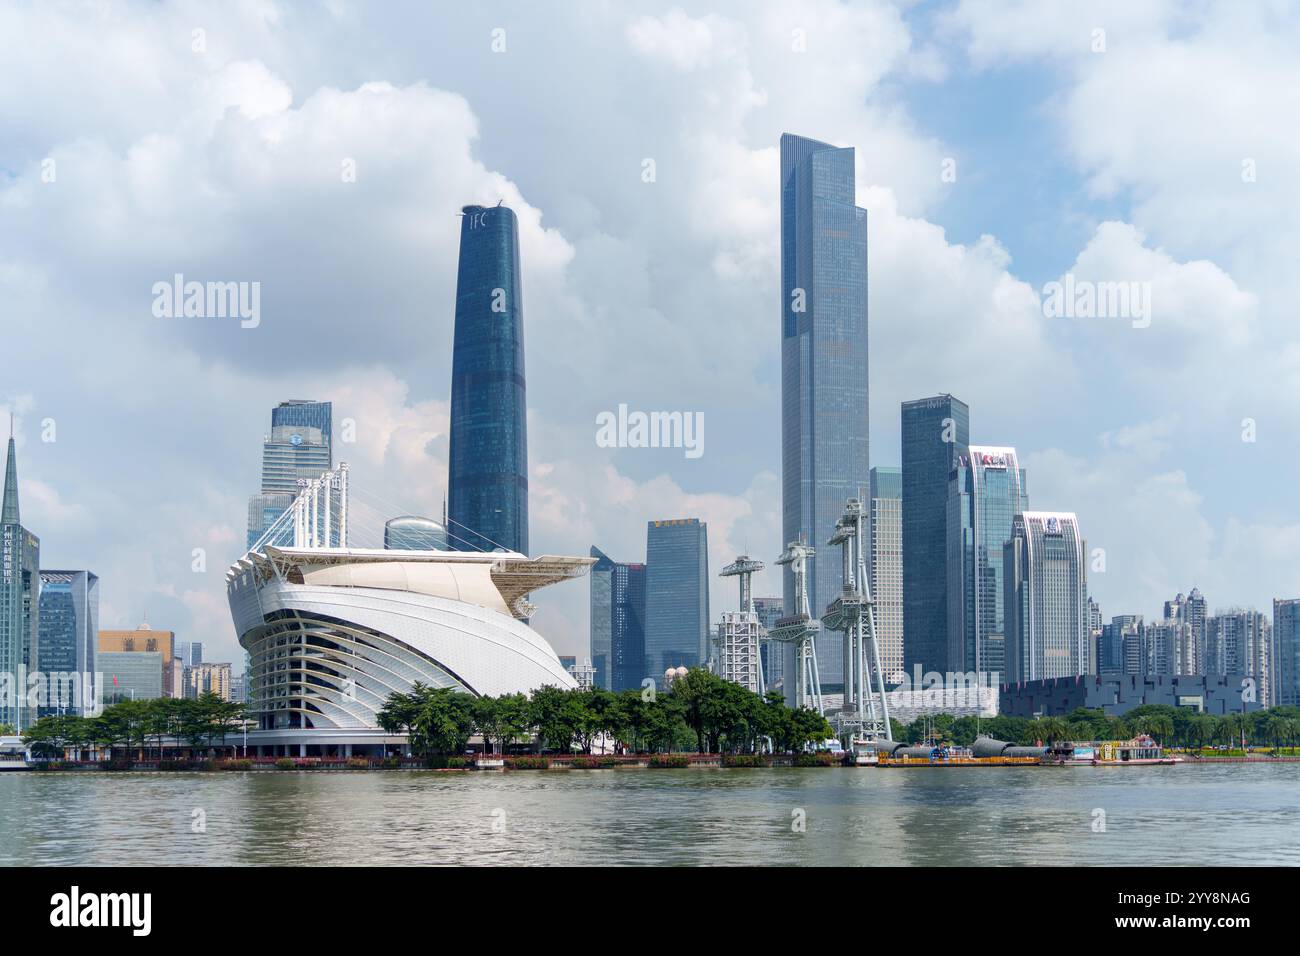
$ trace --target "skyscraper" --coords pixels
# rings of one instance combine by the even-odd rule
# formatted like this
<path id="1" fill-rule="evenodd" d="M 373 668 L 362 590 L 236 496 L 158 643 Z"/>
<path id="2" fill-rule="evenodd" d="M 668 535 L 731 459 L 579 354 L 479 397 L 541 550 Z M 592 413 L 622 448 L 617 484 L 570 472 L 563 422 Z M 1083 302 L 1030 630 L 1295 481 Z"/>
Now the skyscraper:
<path id="1" fill-rule="evenodd" d="M 1300 598 L 1290 599 L 1273 599 L 1274 697 L 1277 706 L 1300 706 Z"/>
<path id="2" fill-rule="evenodd" d="M 332 449 L 332 403 L 309 400 L 289 400 L 279 404 L 272 412 L 272 428 L 283 426 L 298 428 L 314 428 L 319 431 L 325 444 Z"/>
<path id="3" fill-rule="evenodd" d="M 1012 536 L 1004 548 L 1004 609 L 1006 617 L 1006 681 L 1013 683 L 1092 673 L 1085 555 L 1086 549 L 1074 513 L 1025 511 L 1013 518 Z"/>
<path id="4" fill-rule="evenodd" d="M 968 452 L 959 454 L 950 482 L 947 506 L 948 669 L 958 673 L 972 671 L 991 675 L 991 682 L 998 683 L 1005 671 L 1005 636 L 1002 580 L 1004 547 L 1011 536 L 1013 517 L 1028 507 L 1024 470 L 1020 468 L 1014 447 L 970 446 Z"/>
<path id="5" fill-rule="evenodd" d="M 81 713 L 88 691 L 92 691 L 96 664 L 99 607 L 98 577 L 87 570 L 63 571 L 40 571 L 39 622 L 38 626 L 39 668 L 46 675 L 75 674 L 80 695 L 72 694 L 73 699 L 49 701 L 49 713 Z M 71 686 L 59 677 L 58 682 L 60 689 Z"/>
<path id="6" fill-rule="evenodd" d="M 901 469 L 896 467 L 873 467 L 870 471 L 870 504 L 869 517 L 870 563 L 869 574 L 875 627 L 881 655 L 881 663 L 887 683 L 894 683 L 902 680 L 903 662 L 902 527 L 901 494 L 902 482 Z"/>
<path id="7" fill-rule="evenodd" d="M 948 662 L 947 502 L 950 477 L 960 455 L 966 453 L 969 442 L 969 410 L 966 404 L 947 394 L 903 403 L 901 439 L 904 666 L 909 673 L 919 664 L 923 671 L 945 669 Z"/>
<path id="8" fill-rule="evenodd" d="M 590 628 L 591 662 L 596 671 L 595 686 L 615 691 L 640 687 L 643 678 L 660 676 L 645 669 L 646 565 L 615 562 L 597 548 L 592 547 L 589 555 L 598 559 L 590 573 Z"/>
<path id="9" fill-rule="evenodd" d="M 644 675 L 660 680 L 668 667 L 695 667 L 706 663 L 710 637 L 707 525 L 695 518 L 648 522 L 647 534 L 645 646 Z"/>
<path id="10" fill-rule="evenodd" d="M 290 399 L 272 409 L 270 432 L 264 437 L 260 493 L 249 498 L 248 513 L 247 546 L 251 547 L 285 510 L 290 507 L 299 490 L 298 479 L 314 479 L 333 468 L 332 441 L 332 403 Z"/>
<path id="11" fill-rule="evenodd" d="M 854 150 L 784 133 L 780 142 L 781 159 L 782 361 L 782 483 L 783 543 L 802 540 L 819 551 L 807 564 L 811 614 L 819 617 L 840 593 L 843 579 L 839 556 L 825 546 L 849 498 L 862 495 L 869 481 L 868 398 L 867 211 L 855 205 Z M 825 689 L 843 686 L 842 637 L 831 632 L 818 637 L 818 664 Z M 787 567 L 784 575 L 785 607 L 795 607 L 793 574 Z"/>
<path id="12" fill-rule="evenodd" d="M 528 552 L 528 488 L 523 308 L 516 217 L 510 208 L 469 205 L 462 212 L 453 348 L 448 497 L 449 532 L 460 550 L 492 550 L 499 547 L 523 553 Z"/>
<path id="13" fill-rule="evenodd" d="M 1216 676 L 1240 675 L 1255 679 L 1255 700 L 1263 706 L 1272 706 L 1272 654 L 1273 646 L 1272 627 L 1267 617 L 1260 612 L 1249 608 L 1233 608 L 1219 611 L 1207 619 L 1207 649 L 1206 672 Z"/>
<path id="14" fill-rule="evenodd" d="M 39 540 L 21 525 L 16 467 L 15 443 L 11 433 L 8 443 L 2 506 L 0 510 L 0 534 L 3 544 L 3 565 L 0 571 L 0 672 L 9 677 L 11 691 L 26 688 L 25 672 L 36 669 L 39 650 Z M 22 731 L 38 716 L 26 707 L 25 693 L 12 692 L 0 697 L 0 722 Z"/>

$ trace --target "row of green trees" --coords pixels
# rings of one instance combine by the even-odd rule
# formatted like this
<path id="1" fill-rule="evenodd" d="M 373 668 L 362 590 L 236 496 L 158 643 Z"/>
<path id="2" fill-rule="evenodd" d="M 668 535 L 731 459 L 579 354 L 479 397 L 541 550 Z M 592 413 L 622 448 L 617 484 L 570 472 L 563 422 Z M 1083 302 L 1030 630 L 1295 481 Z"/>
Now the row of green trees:
<path id="1" fill-rule="evenodd" d="M 164 736 L 188 741 L 193 748 L 209 748 L 224 744 L 227 735 L 243 729 L 244 705 L 225 700 L 209 691 L 195 699 L 161 698 L 135 701 L 129 700 L 107 705 L 98 716 L 54 715 L 39 718 L 21 736 L 36 757 L 57 758 L 69 752 L 91 752 L 119 747 L 146 754 L 151 740 L 160 755 Z"/>
<path id="2" fill-rule="evenodd" d="M 893 721 L 894 739 L 918 743 L 931 735 L 943 741 L 967 747 L 978 734 L 1027 745 L 1037 742 L 1126 739 L 1145 733 L 1167 746 L 1199 748 L 1220 744 L 1240 744 L 1243 734 L 1250 745 L 1293 746 L 1300 740 L 1300 708 L 1282 707 L 1246 714 L 1210 715 L 1167 705 L 1145 705 L 1129 711 L 1124 717 L 1107 717 L 1102 710 L 1081 708 L 1064 717 L 1027 718 L 1008 716 L 990 718 L 958 717 L 943 714 L 906 725 Z"/>
<path id="3" fill-rule="evenodd" d="M 408 733 L 413 753 L 420 756 L 463 754 L 471 737 L 478 733 L 502 753 L 512 742 L 535 738 L 536 748 L 569 753 L 574 746 L 589 754 L 596 739 L 607 734 L 634 752 L 666 752 L 695 749 L 701 752 L 749 753 L 768 745 L 781 752 L 794 752 L 834 734 L 826 720 L 812 710 L 787 708 L 778 693 L 762 697 L 698 667 L 675 681 L 666 692 L 632 690 L 616 693 L 600 689 L 576 690 L 542 687 L 529 696 L 475 697 L 465 693 L 416 685 L 410 694 L 392 693 L 378 716 L 381 727 L 391 733 Z"/>

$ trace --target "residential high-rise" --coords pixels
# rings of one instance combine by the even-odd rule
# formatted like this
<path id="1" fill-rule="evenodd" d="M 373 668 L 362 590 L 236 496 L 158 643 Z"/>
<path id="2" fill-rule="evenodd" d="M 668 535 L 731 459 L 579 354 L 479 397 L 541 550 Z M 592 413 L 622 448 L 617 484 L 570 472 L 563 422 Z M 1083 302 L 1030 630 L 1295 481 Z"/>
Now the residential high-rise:
<path id="1" fill-rule="evenodd" d="M 590 572 L 590 627 L 591 663 L 595 670 L 595 686 L 614 691 L 638 688 L 646 677 L 659 678 L 657 674 L 645 671 L 646 565 L 615 562 L 597 548 L 592 547 L 589 555 L 597 559 Z"/>
<path id="2" fill-rule="evenodd" d="M 1145 673 L 1151 675 L 1170 676 L 1193 675 L 1201 673 L 1191 626 L 1178 616 L 1145 626 L 1146 665 Z"/>
<path id="3" fill-rule="evenodd" d="M 3 549 L 3 564 L 0 570 L 0 673 L 10 676 L 10 693 L 0 696 L 0 723 L 22 730 L 38 717 L 26 705 L 25 693 L 14 693 L 15 688 L 27 688 L 26 673 L 38 668 L 39 644 L 39 539 L 22 526 L 20 515 L 15 443 L 11 433 L 8 443 L 2 506 L 0 510 L 0 537 Z"/>
<path id="4" fill-rule="evenodd" d="M 449 449 L 448 529 L 458 550 L 493 550 L 499 547 L 526 554 L 528 550 L 528 489 L 523 304 L 516 216 L 509 207 L 469 205 L 463 208 L 456 295 Z"/>
<path id="5" fill-rule="evenodd" d="M 1005 672 L 1005 631 L 1002 578 L 1004 545 L 1010 540 L 1014 516 L 1029 507 L 1024 470 L 1020 468 L 1014 447 L 970 446 L 968 452 L 960 453 L 949 484 L 947 508 L 948 655 L 947 669 L 955 672 L 988 674 L 990 683 L 997 685 Z"/>
<path id="6" fill-rule="evenodd" d="M 1026 511 L 1014 517 L 1011 537 L 1004 549 L 1004 609 L 1006 616 L 1006 651 L 1007 683 L 1015 683 L 1093 673 L 1089 629 L 1086 548 L 1074 513 Z"/>
<path id="7" fill-rule="evenodd" d="M 870 559 L 869 574 L 876 634 L 881 656 L 881 664 L 887 684 L 902 681 L 904 664 L 903 635 L 901 467 L 873 467 L 870 471 L 870 499 L 869 522 Z"/>
<path id="8" fill-rule="evenodd" d="M 234 699 L 232 695 L 232 664 L 224 662 L 198 662 L 185 669 L 185 697 L 196 698 L 210 692 L 227 701 Z"/>
<path id="9" fill-rule="evenodd" d="M 315 479 L 333 468 L 332 439 L 332 403 L 291 399 L 272 409 L 270 432 L 264 437 L 260 493 L 250 497 L 248 507 L 247 546 L 251 548 L 273 522 L 290 507 L 299 490 L 298 481 Z"/>
<path id="10" fill-rule="evenodd" d="M 806 565 L 811 613 L 819 617 L 840 594 L 843 574 L 839 556 L 825 546 L 849 498 L 861 496 L 869 480 L 867 211 L 855 205 L 855 151 L 785 133 L 780 140 L 781 215 L 782 473 L 783 545 L 799 539 L 818 550 Z M 816 640 L 822 689 L 832 690 L 843 685 L 842 636 L 827 631 Z M 794 607 L 794 578 L 788 567 L 784 573 L 785 606 Z"/>
<path id="11" fill-rule="evenodd" d="M 919 664 L 923 672 L 946 670 L 949 644 L 948 618 L 947 505 L 950 479 L 959 456 L 966 453 L 969 443 L 969 410 L 966 404 L 947 394 L 903 403 L 901 439 L 904 666 L 909 674 Z"/>
<path id="12" fill-rule="evenodd" d="M 1188 624 L 1191 634 L 1192 649 L 1187 663 L 1196 669 L 1183 672 L 1189 674 L 1204 673 L 1206 662 L 1206 627 L 1207 617 L 1206 602 L 1199 589 L 1194 587 L 1185 597 L 1180 591 L 1173 600 L 1164 602 L 1164 617 L 1166 621 Z"/>
<path id="13" fill-rule="evenodd" d="M 695 518 L 649 521 L 647 532 L 645 647 L 644 674 L 660 681 L 666 668 L 702 666 L 707 660 L 710 636 L 707 524 Z"/>
<path id="14" fill-rule="evenodd" d="M 1277 706 L 1300 706 L 1300 598 L 1288 599 L 1273 599 L 1273 677 L 1274 699 Z"/>
<path id="15" fill-rule="evenodd" d="M 1088 613 L 1090 641 L 1093 649 L 1093 657 L 1094 669 L 1097 673 L 1101 673 L 1102 645 L 1103 623 L 1101 608 L 1091 595 L 1088 599 Z"/>
<path id="16" fill-rule="evenodd" d="M 1214 676 L 1241 675 L 1255 679 L 1254 691 L 1257 702 L 1264 706 L 1272 706 L 1272 627 L 1267 617 L 1260 612 L 1250 608 L 1234 608 L 1218 611 L 1206 621 L 1206 672 Z"/>
<path id="17" fill-rule="evenodd" d="M 1098 674 L 1109 676 L 1126 674 L 1125 639 L 1127 635 L 1124 622 L 1124 616 L 1116 616 L 1110 623 L 1103 625 L 1097 649 L 1096 668 Z M 1141 673 L 1140 652 L 1134 662 L 1134 673 Z"/>
<path id="18" fill-rule="evenodd" d="M 86 570 L 49 570 L 40 572 L 39 621 L 39 668 L 45 675 L 76 675 L 76 687 L 68 700 L 49 700 L 47 708 L 48 713 L 82 713 L 84 703 L 93 692 L 96 663 L 99 605 L 99 578 Z M 57 679 L 60 689 L 69 686 L 62 677 Z"/>

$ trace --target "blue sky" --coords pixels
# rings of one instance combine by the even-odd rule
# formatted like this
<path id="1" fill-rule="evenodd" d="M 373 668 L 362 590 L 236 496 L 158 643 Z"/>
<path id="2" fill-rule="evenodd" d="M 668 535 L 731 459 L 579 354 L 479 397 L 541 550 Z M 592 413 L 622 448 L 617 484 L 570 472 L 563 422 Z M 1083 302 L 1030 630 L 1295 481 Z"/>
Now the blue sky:
<path id="1" fill-rule="evenodd" d="M 1278 117 L 1300 115 L 1294 4 L 1218 7 L 1196 3 L 791 3 L 381 5 L 244 0 L 217 8 L 195 3 L 8 4 L 0 15 L 0 311 L 9 370 L 0 403 L 17 412 L 24 519 L 42 538 L 46 566 L 90 567 L 103 578 L 104 626 L 133 626 L 142 616 L 236 659 L 221 577 L 239 549 L 270 407 L 285 398 L 329 398 L 357 436 L 341 448 L 358 482 L 407 511 L 437 514 L 443 497 L 458 208 L 503 199 L 520 214 L 530 412 L 531 536 L 536 548 L 584 555 L 593 543 L 620 561 L 643 559 L 647 520 L 685 515 L 707 519 L 715 570 L 743 550 L 771 560 L 780 552 L 777 141 L 785 130 L 857 148 L 859 204 L 869 208 L 872 463 L 897 464 L 899 401 L 948 390 L 972 405 L 972 440 L 1018 447 L 1034 509 L 1076 510 L 1090 545 L 1106 549 L 1107 571 L 1089 582 L 1105 613 L 1157 613 L 1163 600 L 1198 584 L 1214 608 L 1300 594 L 1300 533 L 1291 480 L 1300 428 L 1300 349 L 1295 330 L 1299 142 Z M 260 281 L 265 313 L 259 328 L 152 317 L 150 286 L 180 271 L 192 279 Z M 1150 282 L 1153 321 L 1046 319 L 1037 300 L 1043 285 L 1071 272 L 1088 281 Z M 706 453 L 597 447 L 594 418 L 618 407 L 704 413 Z M 535 624 L 562 653 L 581 653 L 586 640 L 586 584 L 564 584 L 539 595 Z M 714 612 L 734 602 L 734 588 L 715 581 Z M 957 181 L 941 181 L 944 158 L 957 159 Z M 57 423 L 57 441 L 41 441 L 44 420 Z M 356 182 L 341 181 L 342 162 L 355 162 Z M 756 586 L 777 593 L 775 572 Z"/>

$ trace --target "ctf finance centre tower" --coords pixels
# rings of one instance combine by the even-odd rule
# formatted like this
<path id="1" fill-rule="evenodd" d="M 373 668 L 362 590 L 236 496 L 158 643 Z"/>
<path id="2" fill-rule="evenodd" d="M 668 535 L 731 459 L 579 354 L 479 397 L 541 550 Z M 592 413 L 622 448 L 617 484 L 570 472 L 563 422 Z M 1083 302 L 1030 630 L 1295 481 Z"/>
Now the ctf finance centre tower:
<path id="1" fill-rule="evenodd" d="M 449 449 L 448 536 L 455 549 L 491 551 L 499 547 L 528 554 L 528 486 L 522 290 L 516 216 L 509 207 L 469 205 L 463 208 L 456 293 Z"/>
<path id="2" fill-rule="evenodd" d="M 817 550 L 807 566 L 811 615 L 819 618 L 840 594 L 842 583 L 841 555 L 827 544 L 849 497 L 865 498 L 869 487 L 868 424 L 867 211 L 855 205 L 854 150 L 784 133 L 781 138 L 782 388 L 782 477 L 783 545 L 800 539 Z M 842 635 L 824 632 L 817 640 L 817 657 L 823 690 L 834 693 L 844 686 Z M 784 580 L 786 613 L 795 613 L 793 575 L 787 567 Z M 785 673 L 794 673 L 791 660 Z"/>

